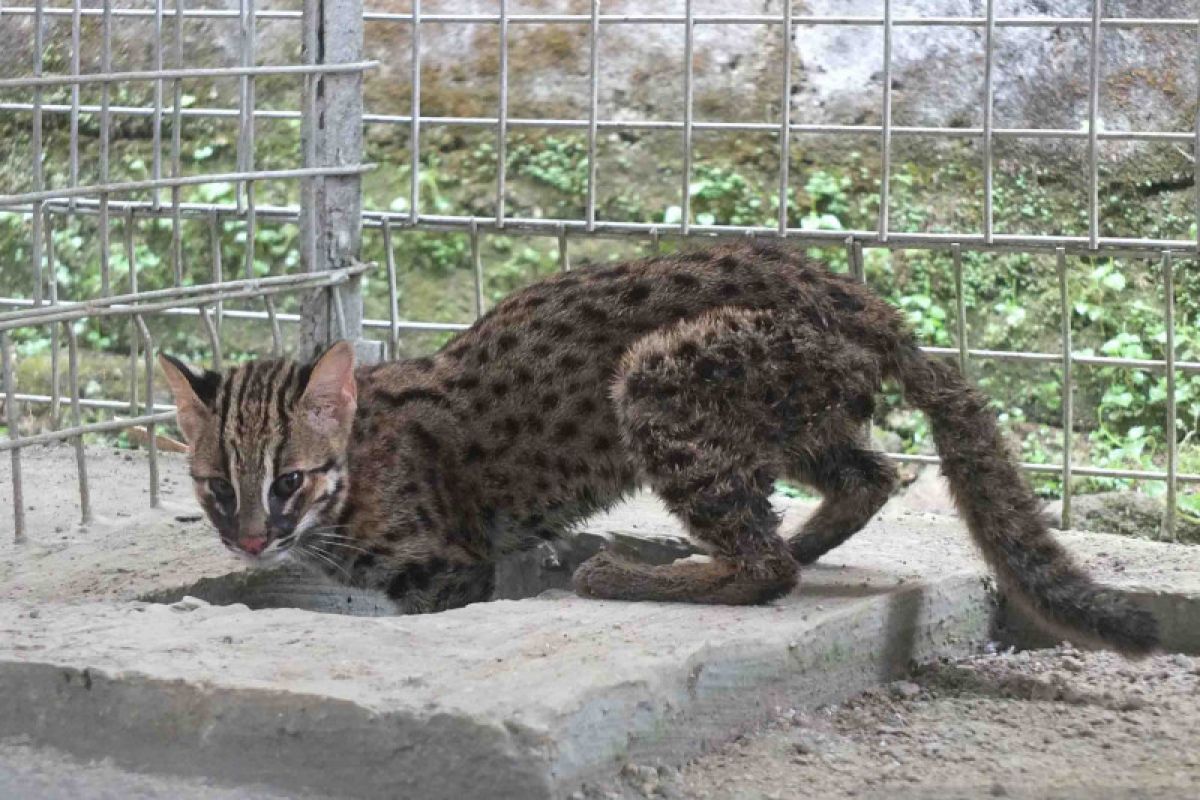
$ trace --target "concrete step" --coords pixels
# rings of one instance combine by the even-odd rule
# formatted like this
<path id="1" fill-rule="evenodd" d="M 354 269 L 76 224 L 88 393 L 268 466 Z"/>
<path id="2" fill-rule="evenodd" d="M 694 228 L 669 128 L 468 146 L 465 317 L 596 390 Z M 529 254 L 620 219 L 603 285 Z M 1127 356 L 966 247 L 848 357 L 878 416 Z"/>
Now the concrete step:
<path id="1" fill-rule="evenodd" d="M 805 575 L 801 589 L 772 607 L 738 608 L 586 601 L 561 593 L 519 601 L 498 601 L 436 615 L 412 617 L 352 617 L 292 609 L 251 610 L 242 605 L 6 601 L 0 604 L 0 736 L 23 735 L 83 758 L 105 757 L 126 769 L 352 797 L 561 797 L 631 761 L 676 763 L 728 740 L 782 708 L 811 707 L 840 700 L 902 674 L 910 662 L 974 652 L 993 634 L 995 604 L 984 572 L 957 523 L 943 516 L 885 515 Z M 1164 621 L 1172 644 L 1196 651 L 1192 623 L 1200 596 L 1200 550 L 1099 536 L 1066 535 L 1067 542 L 1101 577 L 1133 591 L 1157 609 L 1175 609 Z"/>

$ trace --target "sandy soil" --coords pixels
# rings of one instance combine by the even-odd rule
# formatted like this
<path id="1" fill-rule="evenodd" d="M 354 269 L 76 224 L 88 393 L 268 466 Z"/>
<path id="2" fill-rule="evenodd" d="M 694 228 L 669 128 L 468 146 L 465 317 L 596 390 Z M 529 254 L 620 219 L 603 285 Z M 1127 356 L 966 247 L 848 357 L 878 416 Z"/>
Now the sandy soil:
<path id="1" fill-rule="evenodd" d="M 910 679 L 876 689 L 845 704 L 808 713 L 785 711 L 765 729 L 697 760 L 680 771 L 631 764 L 624 769 L 620 783 L 590 791 L 582 796 L 692 798 L 696 800 L 738 800 L 845 797 L 898 800 L 1000 797 L 1105 800 L 1109 798 L 1194 798 L 1200 795 L 1200 660 L 1173 654 L 1133 663 L 1108 653 L 1081 653 L 1065 645 L 1059 649 L 990 655 L 921 668 Z"/>

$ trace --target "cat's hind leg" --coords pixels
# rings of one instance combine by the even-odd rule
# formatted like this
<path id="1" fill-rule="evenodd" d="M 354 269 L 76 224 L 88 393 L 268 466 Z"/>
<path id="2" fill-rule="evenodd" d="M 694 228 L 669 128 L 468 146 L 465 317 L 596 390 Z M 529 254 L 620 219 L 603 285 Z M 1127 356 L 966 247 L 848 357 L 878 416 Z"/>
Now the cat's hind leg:
<path id="1" fill-rule="evenodd" d="M 604 552 L 584 563 L 574 575 L 578 593 L 599 598 L 755 605 L 790 592 L 797 582 L 798 566 L 777 532 L 779 521 L 769 502 L 781 461 L 779 404 L 786 401 L 792 367 L 770 362 L 780 356 L 776 326 L 769 313 L 724 309 L 643 338 L 629 351 L 615 380 L 613 395 L 625 445 L 639 463 L 652 488 L 684 523 L 689 533 L 713 554 L 709 562 L 689 560 L 661 566 L 633 564 Z"/>
<path id="2" fill-rule="evenodd" d="M 788 539 L 791 555 L 802 565 L 810 564 L 863 528 L 887 501 L 897 482 L 896 471 L 884 455 L 865 446 L 854 428 L 845 426 L 814 452 L 807 445 L 790 449 L 785 471 L 787 476 L 816 489 L 822 494 L 822 502 L 797 533 Z"/>

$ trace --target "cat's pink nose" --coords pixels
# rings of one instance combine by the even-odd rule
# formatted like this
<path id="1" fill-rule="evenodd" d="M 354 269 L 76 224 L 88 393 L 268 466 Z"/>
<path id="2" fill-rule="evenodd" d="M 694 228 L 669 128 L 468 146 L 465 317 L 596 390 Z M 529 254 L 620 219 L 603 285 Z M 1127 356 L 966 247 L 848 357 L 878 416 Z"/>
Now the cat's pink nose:
<path id="1" fill-rule="evenodd" d="M 256 556 L 262 553 L 269 543 L 268 537 L 243 537 L 238 540 L 237 546 L 246 553 Z"/>

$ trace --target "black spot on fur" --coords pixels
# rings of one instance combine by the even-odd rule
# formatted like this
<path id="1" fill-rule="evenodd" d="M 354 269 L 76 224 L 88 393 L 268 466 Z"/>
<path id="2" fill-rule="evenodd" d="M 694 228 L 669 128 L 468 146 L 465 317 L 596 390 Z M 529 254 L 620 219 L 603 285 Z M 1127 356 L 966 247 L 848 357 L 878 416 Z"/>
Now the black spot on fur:
<path id="1" fill-rule="evenodd" d="M 716 262 L 718 267 L 722 272 L 729 273 L 736 271 L 740 265 L 739 259 L 730 255 L 723 255 Z"/>
<path id="2" fill-rule="evenodd" d="M 685 273 L 675 273 L 671 275 L 670 280 L 677 286 L 684 288 L 694 288 L 700 285 L 699 279 L 692 275 Z"/>
<path id="3" fill-rule="evenodd" d="M 595 412 L 597 408 L 597 405 L 594 399 L 589 397 L 583 397 L 578 402 L 576 406 L 576 410 L 579 415 L 589 415 Z"/>
<path id="4" fill-rule="evenodd" d="M 691 263 L 708 263 L 712 257 L 709 254 L 703 251 L 690 251 L 685 253 L 681 253 L 678 257 L 680 261 Z"/>
<path id="5" fill-rule="evenodd" d="M 698 345 L 693 341 L 688 340 L 680 344 L 676 349 L 674 355 L 677 358 L 683 360 L 690 360 L 695 358 L 699 355 L 700 349 Z"/>
<path id="6" fill-rule="evenodd" d="M 736 296 L 740 293 L 740 289 L 735 283 L 727 282 L 720 285 L 719 292 L 723 298 L 732 298 Z"/>
<path id="7" fill-rule="evenodd" d="M 526 415 L 525 424 L 526 428 L 533 434 L 539 434 L 543 432 L 544 428 L 544 424 L 542 418 L 537 414 L 532 412 Z"/>
<path id="8" fill-rule="evenodd" d="M 549 356 L 553 349 L 546 343 L 537 343 L 531 349 L 533 354 L 540 358 L 545 358 Z"/>
<path id="9" fill-rule="evenodd" d="M 541 402 L 542 408 L 547 411 L 551 410 L 557 406 L 560 400 L 557 394 L 553 393 L 548 393 L 542 397 Z"/>
<path id="10" fill-rule="evenodd" d="M 576 423 L 570 420 L 565 420 L 560 422 L 555 426 L 554 435 L 556 441 L 563 442 L 570 440 L 578 434 L 578 427 Z"/>
<path id="11" fill-rule="evenodd" d="M 477 462 L 483 459 L 485 455 L 485 450 L 479 442 L 473 441 L 469 443 L 464 452 L 464 462 L 471 463 Z"/>
<path id="12" fill-rule="evenodd" d="M 573 469 L 571 463 L 564 457 L 561 456 L 556 459 L 556 466 L 559 473 L 563 478 L 568 480 L 573 477 Z"/>
<path id="13" fill-rule="evenodd" d="M 575 328 L 572 326 L 563 322 L 555 322 L 550 325 L 550 332 L 556 337 L 565 338 L 572 336 L 575 332 Z"/>
<path id="14" fill-rule="evenodd" d="M 505 433 L 510 436 L 516 436 L 520 431 L 520 421 L 514 416 L 507 416 L 503 421 L 502 427 Z"/>
<path id="15" fill-rule="evenodd" d="M 421 371 L 428 371 L 434 367 L 434 362 L 432 358 L 426 357 L 421 357 L 419 358 L 411 359 L 406 363 Z"/>
<path id="16" fill-rule="evenodd" d="M 568 353 L 563 355 L 559 360 L 559 367 L 564 372 L 572 372 L 577 370 L 585 364 L 584 360 L 578 357 Z"/>
<path id="17" fill-rule="evenodd" d="M 524 306 L 531 309 L 542 305 L 547 302 L 547 297 L 535 295 L 525 299 Z"/>
<path id="18" fill-rule="evenodd" d="M 626 303 L 633 304 L 641 303 L 651 296 L 652 288 L 647 284 L 642 282 L 638 282 L 631 285 L 624 293 L 623 299 Z"/>
<path id="19" fill-rule="evenodd" d="M 533 382 L 533 375 L 529 370 L 524 367 L 520 367 L 515 370 L 514 376 L 516 383 L 523 386 L 528 385 Z"/>
<path id="20" fill-rule="evenodd" d="M 864 306 L 862 302 L 851 294 L 840 288 L 835 287 L 830 289 L 830 297 L 835 307 L 843 311 L 857 312 L 862 310 Z"/>
<path id="21" fill-rule="evenodd" d="M 509 332 L 505 332 L 498 337 L 497 342 L 497 349 L 499 353 L 506 353 L 518 344 L 518 338 L 516 334 Z"/>
<path id="22" fill-rule="evenodd" d="M 397 393 L 385 392 L 380 393 L 381 398 L 390 405 L 394 407 L 400 407 L 412 402 L 426 402 L 443 407 L 450 408 L 446 397 L 442 393 L 425 389 L 409 389 Z"/>
<path id="23" fill-rule="evenodd" d="M 592 304 L 588 303 L 584 303 L 580 305 L 578 312 L 583 319 L 594 324 L 604 324 L 609 318 L 608 313 Z"/>
<path id="24" fill-rule="evenodd" d="M 401 487 L 401 493 L 405 495 L 416 495 L 419 491 L 419 487 L 417 483 L 410 480 Z"/>
<path id="25" fill-rule="evenodd" d="M 675 469 L 680 469 L 691 465 L 695 462 L 695 458 L 693 454 L 687 450 L 680 448 L 673 448 L 665 454 L 663 460 L 666 466 Z"/>
<path id="26" fill-rule="evenodd" d="M 755 280 L 750 283 L 749 287 L 752 291 L 761 292 L 766 292 L 768 288 L 766 282 L 759 280 Z"/>
<path id="27" fill-rule="evenodd" d="M 486 346 L 479 348 L 475 353 L 475 360 L 477 364 L 481 366 L 487 364 L 491 358 Z"/>
<path id="28" fill-rule="evenodd" d="M 438 440 L 425 426 L 418 422 L 411 422 L 408 427 L 410 432 L 419 445 L 429 457 L 435 457 L 439 454 L 441 446 Z"/>
<path id="29" fill-rule="evenodd" d="M 501 398 L 507 395 L 509 388 L 508 384 L 503 381 L 497 381 L 492 384 L 491 388 L 492 392 L 497 398 Z"/>
<path id="30" fill-rule="evenodd" d="M 468 390 L 472 390 L 478 387 L 480 383 L 480 379 L 477 373 L 467 373 L 460 376 L 455 382 L 457 388 Z"/>
<path id="31" fill-rule="evenodd" d="M 614 442 L 612 438 L 604 435 L 598 435 L 593 438 L 591 443 L 593 451 L 599 453 L 611 451 Z"/>
<path id="32" fill-rule="evenodd" d="M 531 457 L 532 463 L 539 468 L 544 469 L 548 468 L 549 464 L 547 457 L 542 451 L 534 451 Z"/>

